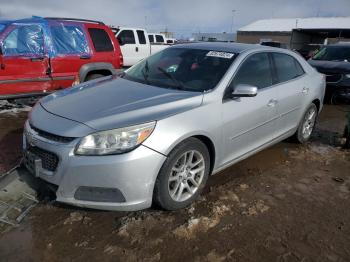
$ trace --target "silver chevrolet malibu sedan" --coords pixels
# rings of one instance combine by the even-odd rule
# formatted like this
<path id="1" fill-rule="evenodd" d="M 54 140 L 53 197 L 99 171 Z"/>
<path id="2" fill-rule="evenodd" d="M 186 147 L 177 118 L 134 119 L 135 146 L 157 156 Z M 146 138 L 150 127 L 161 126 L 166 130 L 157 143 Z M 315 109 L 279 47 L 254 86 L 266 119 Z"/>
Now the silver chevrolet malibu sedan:
<path id="1" fill-rule="evenodd" d="M 150 207 L 153 203 L 168 211 L 186 207 L 196 199 L 204 187 L 209 176 L 261 150 L 294 135 L 296 142 L 304 143 L 309 140 L 318 114 L 322 108 L 325 89 L 324 76 L 318 73 L 299 56 L 291 51 L 255 45 L 224 43 L 193 43 L 170 47 L 140 62 L 119 75 L 102 78 L 54 93 L 40 100 L 33 108 L 26 123 L 23 138 L 25 166 L 33 175 L 47 182 L 55 191 L 58 201 L 82 207 L 110 210 L 137 210 Z"/>

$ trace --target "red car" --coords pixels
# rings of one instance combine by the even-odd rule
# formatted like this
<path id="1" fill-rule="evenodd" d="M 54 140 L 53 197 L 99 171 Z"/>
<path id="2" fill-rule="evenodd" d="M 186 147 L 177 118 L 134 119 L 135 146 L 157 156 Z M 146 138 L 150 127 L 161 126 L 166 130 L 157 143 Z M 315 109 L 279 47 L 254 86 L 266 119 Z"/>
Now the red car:
<path id="1" fill-rule="evenodd" d="M 0 99 L 12 99 L 42 95 L 83 82 L 103 76 L 112 75 L 122 66 L 123 60 L 119 44 L 110 28 L 102 23 L 97 21 L 63 18 L 48 18 L 32 17 L 34 18 L 11 21 L 0 21 Z"/>

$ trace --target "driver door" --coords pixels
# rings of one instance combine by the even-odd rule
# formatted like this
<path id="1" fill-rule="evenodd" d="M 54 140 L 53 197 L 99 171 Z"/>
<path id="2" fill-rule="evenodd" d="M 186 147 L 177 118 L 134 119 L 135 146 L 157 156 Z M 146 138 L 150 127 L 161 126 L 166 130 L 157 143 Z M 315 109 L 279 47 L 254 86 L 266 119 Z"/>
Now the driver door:
<path id="1" fill-rule="evenodd" d="M 117 35 L 117 38 L 119 42 L 121 51 L 123 56 L 124 66 L 131 66 L 135 64 L 140 60 L 141 60 L 139 56 L 139 47 L 137 43 L 136 42 L 135 31 L 133 30 L 128 29 L 124 29 L 120 31 L 119 31 Z"/>
<path id="2" fill-rule="evenodd" d="M 2 35 L 3 37 L 1 40 L 2 58 L 0 72 L 0 96 L 19 95 L 29 93 L 41 93 L 50 89 L 52 82 L 50 76 L 48 75 L 49 59 L 45 52 L 44 43 L 44 33 L 42 27 L 37 24 L 16 24 L 18 25 L 9 26 Z"/>
<path id="3" fill-rule="evenodd" d="M 236 86 L 242 84 L 258 87 L 258 94 L 254 97 L 229 98 L 223 100 L 223 140 L 225 156 L 222 164 L 224 165 L 247 154 L 264 145 L 275 138 L 278 116 L 277 106 L 278 102 L 276 89 L 272 85 L 272 72 L 271 61 L 268 53 L 256 53 L 247 57 L 242 63 L 229 86 L 226 93 L 232 93 Z"/>

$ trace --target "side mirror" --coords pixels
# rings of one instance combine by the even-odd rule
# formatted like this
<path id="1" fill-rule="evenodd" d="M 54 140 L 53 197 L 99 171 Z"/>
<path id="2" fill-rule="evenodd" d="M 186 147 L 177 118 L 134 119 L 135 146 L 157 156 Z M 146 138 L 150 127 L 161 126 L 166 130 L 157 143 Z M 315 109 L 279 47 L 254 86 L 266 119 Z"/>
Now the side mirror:
<path id="1" fill-rule="evenodd" d="M 232 98 L 241 97 L 255 97 L 258 93 L 258 88 L 254 86 L 242 84 L 238 84 L 234 89 L 234 90 L 231 95 Z"/>

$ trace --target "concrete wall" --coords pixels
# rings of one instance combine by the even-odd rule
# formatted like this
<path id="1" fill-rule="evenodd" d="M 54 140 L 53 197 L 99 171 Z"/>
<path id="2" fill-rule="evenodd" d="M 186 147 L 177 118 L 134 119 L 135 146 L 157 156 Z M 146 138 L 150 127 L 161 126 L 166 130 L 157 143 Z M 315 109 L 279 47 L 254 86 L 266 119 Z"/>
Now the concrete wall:
<path id="1" fill-rule="evenodd" d="M 274 41 L 284 43 L 288 45 L 286 46 L 289 46 L 291 37 L 291 32 L 244 32 L 238 31 L 237 34 L 237 42 L 241 43 L 245 43 L 258 44 L 263 40 L 264 41 Z"/>

